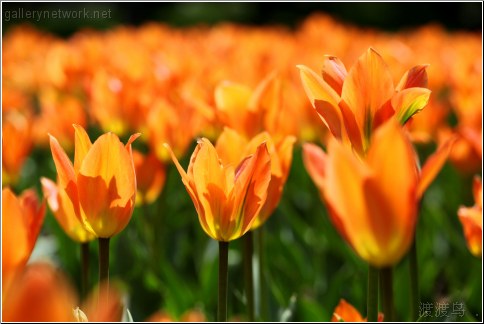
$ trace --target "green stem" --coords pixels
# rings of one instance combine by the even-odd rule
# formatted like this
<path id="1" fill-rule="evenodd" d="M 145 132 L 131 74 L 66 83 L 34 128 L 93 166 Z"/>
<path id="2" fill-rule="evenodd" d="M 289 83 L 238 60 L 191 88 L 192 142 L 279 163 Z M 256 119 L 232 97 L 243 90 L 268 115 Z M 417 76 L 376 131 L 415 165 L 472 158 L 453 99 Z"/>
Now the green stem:
<path id="1" fill-rule="evenodd" d="M 89 246 L 89 242 L 85 242 L 80 244 L 81 256 L 81 295 L 82 299 L 86 298 L 88 292 L 89 286 L 89 263 L 90 255 Z"/>
<path id="2" fill-rule="evenodd" d="M 260 304 L 260 321 L 267 321 L 269 317 L 268 312 L 268 294 L 266 282 L 264 264 L 265 264 L 264 241 L 264 236 L 263 227 L 256 230 L 257 234 L 257 243 L 259 263 L 259 286 L 260 294 L 259 298 Z"/>
<path id="3" fill-rule="evenodd" d="M 373 266 L 369 265 L 368 273 L 367 306 L 367 318 L 368 322 L 377 322 L 378 318 L 378 298 L 379 270 Z"/>
<path id="4" fill-rule="evenodd" d="M 381 289 L 382 297 L 382 302 L 384 317 L 384 321 L 389 322 L 394 322 L 394 313 L 393 290 L 393 271 L 391 267 L 387 267 L 380 270 Z"/>
<path id="5" fill-rule="evenodd" d="M 107 286 L 109 286 L 109 244 L 110 238 L 100 238 L 98 239 L 99 245 L 99 283 L 104 282 L 106 282 Z"/>
<path id="6" fill-rule="evenodd" d="M 410 285 L 410 303 L 411 321 L 416 321 L 419 316 L 419 307 L 420 299 L 418 275 L 418 262 L 417 255 L 416 236 L 410 249 L 409 256 Z"/>
<path id="7" fill-rule="evenodd" d="M 254 292 L 253 269 L 252 259 L 253 255 L 253 231 L 248 231 L 243 238 L 243 248 L 244 264 L 244 268 L 245 290 L 247 303 L 248 321 L 253 322 L 254 320 Z"/>
<path id="8" fill-rule="evenodd" d="M 219 241 L 219 267 L 218 290 L 218 322 L 227 322 L 227 307 L 228 285 L 228 242 Z"/>

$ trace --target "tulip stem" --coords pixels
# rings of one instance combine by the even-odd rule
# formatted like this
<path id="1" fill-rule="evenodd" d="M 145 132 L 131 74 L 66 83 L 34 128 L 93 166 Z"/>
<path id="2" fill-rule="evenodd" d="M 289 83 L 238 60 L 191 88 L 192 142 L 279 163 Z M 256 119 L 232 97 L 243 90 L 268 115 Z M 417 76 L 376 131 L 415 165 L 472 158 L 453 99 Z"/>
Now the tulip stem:
<path id="1" fill-rule="evenodd" d="M 419 292 L 418 269 L 417 249 L 416 242 L 416 236 L 410 249 L 409 256 L 410 283 L 410 301 L 411 321 L 415 321 L 418 319 L 419 305 Z"/>
<path id="2" fill-rule="evenodd" d="M 80 244 L 81 258 L 81 297 L 84 299 L 87 295 L 89 284 L 89 263 L 90 255 L 89 246 L 89 242 L 85 242 Z"/>
<path id="3" fill-rule="evenodd" d="M 218 290 L 218 322 L 227 322 L 227 308 L 228 286 L 228 242 L 219 241 L 219 267 Z"/>
<path id="4" fill-rule="evenodd" d="M 247 303 L 248 321 L 253 322 L 254 320 L 254 292 L 253 269 L 253 265 L 252 261 L 253 255 L 253 231 L 248 231 L 243 238 L 243 245 L 244 267 L 245 287 L 246 301 Z"/>
<path id="5" fill-rule="evenodd" d="M 100 238 L 98 239 L 99 245 L 99 283 L 104 282 L 106 282 L 106 285 L 109 286 L 109 244 L 110 238 Z"/>
<path id="6" fill-rule="evenodd" d="M 367 306 L 367 316 L 368 322 L 377 322 L 378 318 L 378 298 L 379 274 L 379 270 L 371 265 L 369 265 L 368 273 Z"/>
<path id="7" fill-rule="evenodd" d="M 257 234 L 257 241 L 259 268 L 259 288 L 260 294 L 259 298 L 260 304 L 260 321 L 267 321 L 268 317 L 268 310 L 267 297 L 268 295 L 264 269 L 265 260 L 263 227 L 256 230 Z"/>
<path id="8" fill-rule="evenodd" d="M 384 321 L 389 322 L 394 322 L 394 313 L 393 290 L 393 271 L 391 267 L 385 267 L 380 270 L 380 274 L 381 286 L 380 285 L 382 296 L 382 305 L 384 316 Z"/>

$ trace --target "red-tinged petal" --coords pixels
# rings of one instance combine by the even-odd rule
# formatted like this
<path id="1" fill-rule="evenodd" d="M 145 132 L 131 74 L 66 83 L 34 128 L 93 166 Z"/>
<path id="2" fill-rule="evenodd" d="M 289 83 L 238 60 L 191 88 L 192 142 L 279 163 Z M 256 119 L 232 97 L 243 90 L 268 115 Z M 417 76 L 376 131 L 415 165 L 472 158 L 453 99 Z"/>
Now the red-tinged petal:
<path id="1" fill-rule="evenodd" d="M 473 255 L 477 257 L 481 257 L 482 253 L 482 208 L 475 206 L 470 208 L 464 207 L 459 208 L 458 213 L 459 218 L 462 224 L 468 248 Z"/>
<path id="2" fill-rule="evenodd" d="M 391 100 L 392 107 L 393 107 L 396 113 L 397 118 L 403 126 L 411 117 L 423 109 L 427 104 L 429 100 L 431 92 L 429 89 L 423 88 L 409 88 L 396 93 Z"/>
<path id="3" fill-rule="evenodd" d="M 238 169 L 236 173 L 235 184 L 230 196 L 233 197 L 234 213 L 230 221 L 230 230 L 226 232 L 227 237 L 223 237 L 224 242 L 236 239 L 242 236 L 250 229 L 252 224 L 267 198 L 267 191 L 271 177 L 271 164 L 270 155 L 264 142 L 257 149 L 254 155 L 244 161 L 242 165 Z"/>
<path id="4" fill-rule="evenodd" d="M 366 321 L 361 315 L 357 309 L 343 299 L 340 299 L 340 301 L 333 313 L 331 320 L 333 322 L 362 322 Z"/>
<path id="5" fill-rule="evenodd" d="M 432 154 L 426 161 L 420 172 L 420 178 L 417 190 L 417 195 L 418 199 L 421 199 L 424 193 L 440 171 L 447 159 L 452 149 L 452 147 L 457 137 L 451 137 Z"/>
<path id="6" fill-rule="evenodd" d="M 107 133 L 98 138 L 84 158 L 78 176 L 78 188 L 80 204 L 83 210 L 84 224 L 88 227 L 99 237 L 111 237 L 116 234 L 128 224 L 133 209 L 136 192 L 136 183 L 132 158 L 117 136 L 111 133 Z"/>
<path id="7" fill-rule="evenodd" d="M 391 98 L 394 92 L 392 77 L 388 68 L 382 58 L 374 49 L 370 48 L 358 60 L 352 67 L 346 77 L 343 85 L 341 98 L 348 106 L 354 114 L 357 123 L 360 130 L 366 130 L 363 132 L 368 138 L 368 132 L 372 131 L 372 120 L 377 111 Z"/>
<path id="8" fill-rule="evenodd" d="M 86 132 L 82 126 L 75 124 L 73 126 L 75 130 L 75 146 L 74 169 L 77 175 L 81 166 L 82 162 L 90 148 L 91 148 L 92 144 Z"/>
<path id="9" fill-rule="evenodd" d="M 373 126 L 373 131 L 375 130 L 387 121 L 395 114 L 395 110 L 393 108 L 391 104 L 390 100 L 385 104 L 378 110 L 377 111 L 374 117 Z"/>
<path id="10" fill-rule="evenodd" d="M 407 251 L 412 241 L 416 222 L 417 212 L 416 208 L 417 204 L 416 190 L 418 183 L 415 156 L 411 143 L 396 120 L 392 119 L 380 127 L 373 136 L 366 160 L 373 172 L 373 176 L 365 185 L 365 193 L 369 220 L 375 240 L 378 244 L 377 253 L 368 261 L 376 266 L 389 266 L 399 261 Z"/>
<path id="11" fill-rule="evenodd" d="M 368 144 L 363 142 L 363 134 L 362 129 L 360 129 L 357 123 L 355 116 L 353 112 L 343 100 L 339 104 L 341 111 L 345 127 L 346 132 L 348 139 L 352 146 L 358 154 L 363 155 L 365 148 Z"/>
<path id="12" fill-rule="evenodd" d="M 28 189 L 22 193 L 19 197 L 19 199 L 22 210 L 23 217 L 28 230 L 29 247 L 30 249 L 29 254 L 31 253 L 35 245 L 36 241 L 41 229 L 45 215 L 45 209 L 46 207 L 45 202 L 40 203 L 37 196 L 36 192 L 32 189 Z"/>
<path id="13" fill-rule="evenodd" d="M 337 92 L 335 93 L 341 94 L 344 81 L 347 75 L 347 71 L 344 65 L 339 58 L 332 56 L 324 56 L 322 75 L 324 80 Z"/>
<path id="14" fill-rule="evenodd" d="M 305 167 L 312 179 L 318 189 L 322 192 L 324 189 L 324 184 L 326 165 L 327 157 L 324 151 L 318 146 L 310 143 L 303 144 L 303 160 Z"/>
<path id="15" fill-rule="evenodd" d="M 338 108 L 339 96 L 335 91 L 325 80 L 310 69 L 303 65 L 299 65 L 301 79 L 307 95 L 311 103 L 318 113 L 324 123 L 336 138 L 341 139 L 343 135 L 342 132 L 342 118 Z"/>
<path id="16" fill-rule="evenodd" d="M 269 153 L 271 157 L 271 178 L 267 193 L 267 199 L 257 216 L 251 227 L 251 231 L 264 224 L 276 208 L 280 201 L 287 178 L 290 170 L 293 152 L 293 146 L 296 140 L 296 138 L 292 136 L 287 136 L 275 144 L 275 152 L 272 152 L 268 145 Z M 272 141 L 269 136 L 267 144 L 268 144 Z"/>
<path id="17" fill-rule="evenodd" d="M 27 226 L 25 224 L 23 216 L 22 208 L 18 199 L 9 188 L 2 189 L 2 301 L 8 291 L 15 276 L 19 273 L 26 263 L 30 255 L 30 245 Z"/>
<path id="18" fill-rule="evenodd" d="M 416 87 L 426 88 L 428 85 L 428 78 L 427 74 L 426 69 L 429 65 L 425 64 L 423 65 L 419 65 L 412 68 L 406 72 L 402 77 L 395 89 L 396 91 L 400 91 L 404 89 Z"/>
<path id="19" fill-rule="evenodd" d="M 314 107 L 321 119 L 325 125 L 338 140 L 343 138 L 344 129 L 342 129 L 342 118 L 341 113 L 336 106 L 325 101 L 320 100 L 316 99 L 314 102 Z"/>

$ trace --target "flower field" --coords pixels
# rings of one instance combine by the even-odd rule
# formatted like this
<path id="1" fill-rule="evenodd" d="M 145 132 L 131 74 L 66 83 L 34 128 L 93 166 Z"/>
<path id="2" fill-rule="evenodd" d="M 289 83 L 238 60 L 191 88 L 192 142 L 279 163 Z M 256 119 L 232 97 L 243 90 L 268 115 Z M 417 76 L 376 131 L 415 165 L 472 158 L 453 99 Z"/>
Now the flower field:
<path id="1" fill-rule="evenodd" d="M 10 24 L 2 40 L 2 321 L 482 321 L 482 30 L 448 29 L 437 21 L 391 31 L 356 25 L 316 11 L 293 27 L 279 24 L 250 25 L 227 21 L 179 27 L 160 21 L 115 25 L 106 29 L 82 28 L 64 37 L 30 24 Z M 58 11 L 39 10 L 34 14 L 52 17 Z"/>

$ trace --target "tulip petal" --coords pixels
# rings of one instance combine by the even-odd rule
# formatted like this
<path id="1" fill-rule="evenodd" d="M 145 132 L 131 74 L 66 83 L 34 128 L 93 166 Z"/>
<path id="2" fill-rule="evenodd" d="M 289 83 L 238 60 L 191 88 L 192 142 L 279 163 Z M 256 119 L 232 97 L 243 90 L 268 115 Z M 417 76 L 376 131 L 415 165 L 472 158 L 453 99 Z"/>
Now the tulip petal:
<path id="1" fill-rule="evenodd" d="M 75 146 L 74 169 L 77 175 L 81 166 L 82 162 L 90 148 L 91 148 L 92 144 L 86 132 L 82 126 L 76 124 L 72 124 L 75 130 Z"/>
<path id="2" fill-rule="evenodd" d="M 299 65 L 297 66 L 300 70 L 300 76 L 307 95 L 311 103 L 318 113 L 323 122 L 326 126 L 336 138 L 341 139 L 342 137 L 342 118 L 338 108 L 339 96 L 329 84 L 313 71 L 304 65 Z"/>
<path id="3" fill-rule="evenodd" d="M 34 247 L 36 241 L 41 229 L 44 220 L 46 207 L 45 202 L 41 203 L 39 201 L 36 192 L 32 189 L 28 189 L 23 192 L 19 197 L 19 199 L 25 224 L 28 229 L 29 248 L 30 246 L 29 255 L 30 255 Z"/>
<path id="4" fill-rule="evenodd" d="M 238 212 L 234 213 L 230 223 L 229 237 L 223 238 L 228 241 L 235 239 L 246 233 L 250 228 L 257 215 L 265 202 L 267 195 L 267 191 L 271 177 L 271 164 L 270 155 L 264 142 L 257 149 L 255 154 L 243 161 L 236 171 L 235 185 L 230 195 L 234 198 L 233 203 L 238 209 Z"/>
<path id="5" fill-rule="evenodd" d="M 420 179 L 417 190 L 417 196 L 420 200 L 424 193 L 435 178 L 445 163 L 452 149 L 453 144 L 457 138 L 455 137 L 451 137 L 432 154 L 426 161 L 420 173 Z"/>
<path id="6" fill-rule="evenodd" d="M 459 207 L 458 213 L 459 219 L 463 227 L 464 233 L 466 239 L 467 245 L 470 251 L 473 255 L 477 257 L 481 257 L 482 253 L 482 208 L 475 206 L 470 208 L 464 207 Z"/>
<path id="7" fill-rule="evenodd" d="M 328 152 L 325 169 L 324 188 L 330 188 L 330 190 L 324 190 L 323 194 L 326 202 L 331 219 L 334 225 L 340 233 L 356 251 L 363 250 L 363 254 L 359 253 L 361 257 L 365 258 L 366 254 L 365 250 L 373 247 L 367 247 L 368 244 L 372 242 L 372 234 L 368 226 L 368 216 L 366 210 L 366 204 L 364 200 L 363 185 L 370 175 L 370 171 L 366 165 L 357 159 L 356 155 L 350 149 L 334 139 L 330 139 L 328 146 Z"/>
<path id="8" fill-rule="evenodd" d="M 363 141 L 363 135 L 357 123 L 355 116 L 353 112 L 343 100 L 339 103 L 346 131 L 349 141 L 358 154 L 362 154 L 365 149 Z M 365 142 L 365 146 L 369 145 Z"/>
<path id="9" fill-rule="evenodd" d="M 218 155 L 222 162 L 225 167 L 230 165 L 235 168 L 240 162 L 243 158 L 244 154 L 244 149 L 247 145 L 248 142 L 246 138 L 233 129 L 225 126 L 223 131 L 218 138 L 215 147 Z"/>
<path id="10" fill-rule="evenodd" d="M 344 81 L 347 75 L 347 71 L 344 65 L 339 58 L 332 56 L 324 56 L 322 75 L 324 80 L 337 92 L 335 93 L 341 94 L 342 89 Z"/>
<path id="11" fill-rule="evenodd" d="M 402 77 L 395 89 L 396 91 L 400 91 L 404 89 L 416 87 L 426 88 L 428 85 L 428 78 L 427 74 L 426 69 L 429 65 L 425 64 L 423 65 L 419 65 L 412 68 L 406 72 Z"/>
<path id="12" fill-rule="evenodd" d="M 67 155 L 58 142 L 56 138 L 49 134 L 50 140 L 50 145 L 54 161 L 61 186 L 67 187 L 70 182 L 74 182 L 75 184 L 76 178 L 76 174 L 73 166 Z"/>
<path id="13" fill-rule="evenodd" d="M 314 144 L 308 143 L 303 144 L 303 160 L 305 167 L 312 179 L 318 189 L 322 192 L 324 189 L 324 184 L 326 164 L 327 157 L 325 152 L 318 146 Z"/>
<path id="14" fill-rule="evenodd" d="M 30 254 L 30 244 L 28 236 L 28 229 L 25 224 L 20 203 L 17 198 L 9 188 L 2 189 L 2 296 L 3 298 L 9 289 L 11 283 L 15 276 L 26 263 Z"/>
<path id="15" fill-rule="evenodd" d="M 182 181 L 189 195 L 193 202 L 199 218 L 201 225 L 205 232 L 212 232 L 207 222 L 206 217 L 205 211 L 203 207 L 199 202 L 199 198 L 197 190 L 195 184 L 193 180 L 193 166 L 196 160 L 201 147 L 200 145 L 197 145 L 191 157 L 190 162 L 188 169 L 188 173 L 183 169 L 171 148 L 167 143 L 162 144 L 168 151 L 182 179 Z"/>
<path id="16" fill-rule="evenodd" d="M 411 117 L 423 109 L 427 104 L 429 100 L 431 92 L 429 89 L 423 88 L 409 88 L 396 93 L 393 97 L 391 101 L 392 106 L 397 114 L 397 118 L 401 124 L 405 124 Z"/>
<path id="17" fill-rule="evenodd" d="M 359 58 L 355 65 L 353 65 L 345 79 L 342 90 L 341 98 L 354 113 L 359 129 L 365 130 L 365 136 L 369 138 L 369 133 L 372 129 L 372 119 L 376 112 L 391 98 L 394 93 L 394 88 L 391 74 L 387 66 L 382 58 L 374 49 L 370 48 L 366 53 Z"/>
<path id="18" fill-rule="evenodd" d="M 373 136 L 372 143 L 367 156 L 367 162 L 375 174 L 366 185 L 365 193 L 368 204 L 369 221 L 374 231 L 373 237 L 377 240 L 380 247 L 384 247 L 375 257 L 373 264 L 379 266 L 386 266 L 396 263 L 407 251 L 412 241 L 417 216 L 416 205 L 417 200 L 416 191 L 418 181 L 413 148 L 409 140 L 395 119 L 391 119 L 377 130 Z"/>

